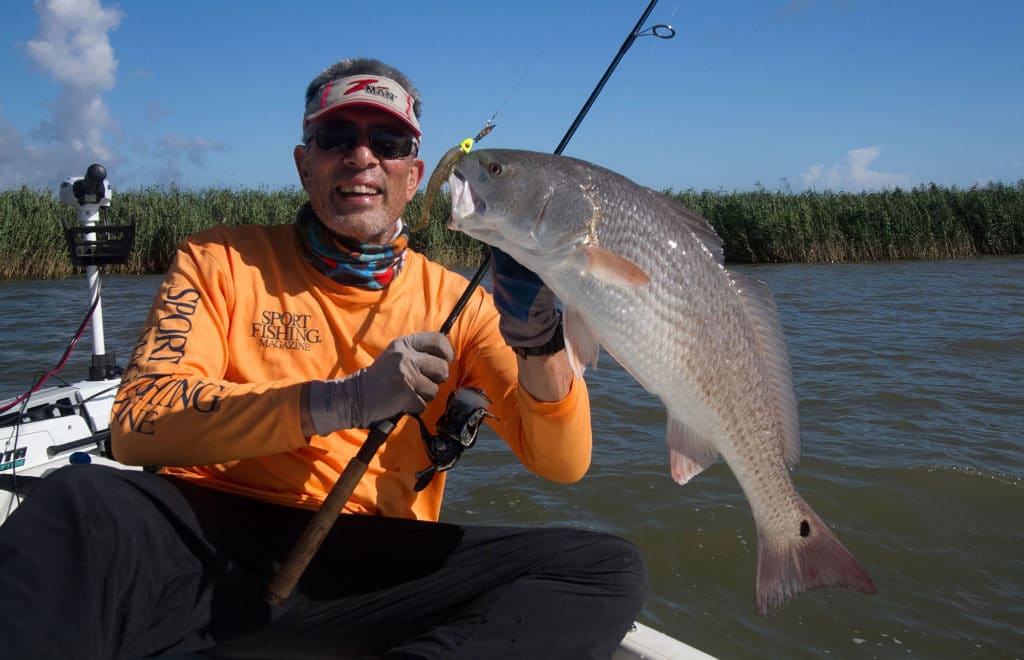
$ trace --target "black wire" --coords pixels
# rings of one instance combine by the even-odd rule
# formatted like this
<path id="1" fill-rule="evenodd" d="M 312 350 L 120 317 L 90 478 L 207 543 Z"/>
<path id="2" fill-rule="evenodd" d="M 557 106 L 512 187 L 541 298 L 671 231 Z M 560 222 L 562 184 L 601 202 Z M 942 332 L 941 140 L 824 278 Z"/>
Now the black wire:
<path id="1" fill-rule="evenodd" d="M 0 408 L 0 413 L 10 409 L 29 398 L 31 394 L 38 390 L 46 380 L 59 372 L 65 365 L 68 358 L 80 340 L 100 301 L 101 289 L 99 282 L 97 282 L 96 294 L 82 322 L 79 326 L 54 369 L 40 377 L 27 391 L 8 404 Z"/>
<path id="2" fill-rule="evenodd" d="M 101 286 L 98 280 L 94 298 L 82 321 L 72 337 L 56 366 L 48 372 L 36 372 L 33 384 L 27 391 L 5 406 L 0 408 L 0 413 L 20 405 L 14 425 L 12 451 L 12 457 L 17 452 L 20 436 L 20 427 L 24 423 L 24 419 L 32 394 L 38 391 L 48 378 L 56 375 L 65 365 L 71 353 L 79 342 L 101 299 Z M 11 473 L 14 498 L 10 501 L 5 517 L 13 510 L 11 506 L 16 499 L 18 505 L 22 504 L 22 496 L 17 486 L 17 469 L 16 460 L 12 462 Z"/>

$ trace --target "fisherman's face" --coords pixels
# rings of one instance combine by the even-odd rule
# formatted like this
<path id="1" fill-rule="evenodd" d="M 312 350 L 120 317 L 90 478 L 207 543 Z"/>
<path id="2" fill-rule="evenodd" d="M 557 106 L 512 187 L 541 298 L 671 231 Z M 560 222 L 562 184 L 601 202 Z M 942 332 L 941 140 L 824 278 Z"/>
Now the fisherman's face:
<path id="1" fill-rule="evenodd" d="M 335 233 L 363 243 L 387 243 L 394 234 L 396 222 L 413 196 L 424 174 L 424 162 L 412 155 L 403 158 L 387 159 L 375 154 L 368 141 L 368 131 L 373 128 L 383 128 L 400 133 L 411 134 L 410 130 L 403 122 L 382 110 L 364 106 L 342 108 L 317 122 L 318 126 L 343 122 L 359 128 L 359 138 L 356 146 L 347 151 L 323 149 L 312 138 L 308 145 L 297 145 L 294 150 L 294 158 L 302 185 L 309 197 L 312 208 L 324 225 Z"/>

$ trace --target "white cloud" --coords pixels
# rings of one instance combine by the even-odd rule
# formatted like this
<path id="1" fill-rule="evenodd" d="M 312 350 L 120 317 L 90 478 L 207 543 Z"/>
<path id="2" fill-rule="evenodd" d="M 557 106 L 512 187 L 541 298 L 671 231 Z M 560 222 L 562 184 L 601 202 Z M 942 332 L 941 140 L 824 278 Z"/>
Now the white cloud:
<path id="1" fill-rule="evenodd" d="M 848 150 L 845 161 L 828 167 L 818 164 L 811 165 L 802 177 L 806 185 L 813 188 L 859 192 L 865 190 L 877 190 L 887 188 L 910 187 L 910 175 L 876 171 L 871 169 L 871 165 L 881 154 L 881 148 L 875 146 Z"/>
<path id="2" fill-rule="evenodd" d="M 31 131 L 35 142 L 29 142 L 4 118 L 0 116 L 0 189 L 26 185 L 43 188 L 55 188 L 60 181 L 72 175 L 80 175 L 90 163 L 100 161 L 109 166 L 115 155 L 103 137 L 114 124 L 100 93 L 114 88 L 118 66 L 107 34 L 120 23 L 122 12 L 101 7 L 98 0 L 36 0 L 34 6 L 40 20 L 35 37 L 24 44 L 28 55 L 45 74 L 62 84 L 62 89 L 53 103 L 52 118 L 43 121 Z"/>
<path id="3" fill-rule="evenodd" d="M 27 185 L 33 188 L 55 190 L 65 178 L 82 175 L 90 163 L 101 162 L 113 173 L 117 184 L 141 183 L 140 176 L 153 172 L 162 182 L 182 181 L 183 163 L 204 168 L 209 153 L 226 149 L 225 143 L 198 137 L 170 136 L 145 144 L 121 131 L 102 96 L 117 84 L 118 63 L 108 34 L 121 23 L 123 14 L 120 10 L 102 7 L 101 0 L 35 0 L 34 7 L 39 19 L 35 35 L 24 44 L 25 51 L 36 66 L 46 77 L 60 83 L 60 91 L 51 102 L 49 114 L 42 112 L 36 125 L 23 132 L 0 114 L 0 190 Z M 149 102 L 144 115 L 151 121 L 157 121 L 171 112 L 168 108 Z M 159 171 L 152 172 L 153 166 L 125 162 L 147 153 L 159 155 Z M 127 155 L 122 157 L 110 142 L 121 143 Z M 136 75 L 149 76 L 149 71 L 137 70 Z"/>
<path id="4" fill-rule="evenodd" d="M 226 144 L 220 141 L 212 141 L 202 137 L 191 136 L 168 135 L 160 139 L 158 148 L 163 164 L 163 171 L 159 173 L 161 180 L 168 184 L 172 182 L 180 183 L 185 177 L 182 168 L 182 159 L 186 160 L 192 165 L 198 167 L 205 167 L 208 155 L 213 152 L 218 152 L 226 150 Z"/>
<path id="5" fill-rule="evenodd" d="M 36 0 L 34 6 L 41 19 L 36 38 L 27 42 L 26 49 L 39 66 L 56 80 L 72 87 L 102 91 L 112 89 L 115 85 L 117 64 L 108 36 L 109 32 L 119 25 L 122 14 L 118 10 L 101 8 L 98 0 Z"/>

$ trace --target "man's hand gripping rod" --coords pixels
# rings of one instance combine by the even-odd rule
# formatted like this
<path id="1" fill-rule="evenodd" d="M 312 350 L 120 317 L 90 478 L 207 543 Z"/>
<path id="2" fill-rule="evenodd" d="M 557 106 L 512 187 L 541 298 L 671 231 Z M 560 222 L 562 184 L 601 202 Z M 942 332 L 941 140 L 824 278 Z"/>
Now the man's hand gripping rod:
<path id="1" fill-rule="evenodd" d="M 403 416 L 399 415 L 376 423 L 370 428 L 367 439 L 355 457 L 351 459 L 319 509 L 306 527 L 268 587 L 265 599 L 270 605 L 280 605 L 288 598 L 333 525 L 337 517 L 368 468 L 370 461 Z M 619 62 L 637 38 L 641 36 L 653 36 L 664 39 L 671 39 L 676 34 L 672 26 L 660 25 L 641 31 L 642 26 L 658 1 L 651 0 L 646 9 L 596 86 L 554 152 L 557 156 L 562 153 Z M 492 255 L 488 252 L 449 316 L 439 330 L 443 335 L 449 332 L 490 266 Z M 475 140 L 480 139 L 490 131 L 488 123 Z M 468 151 L 472 141 L 467 146 L 464 142 L 463 151 Z M 446 157 L 438 167 L 442 167 Z"/>
<path id="2" fill-rule="evenodd" d="M 366 440 L 356 455 L 349 462 L 314 516 L 309 522 L 296 542 L 278 571 L 269 584 L 264 600 L 272 605 L 280 605 L 288 598 L 335 522 L 340 512 L 351 496 L 356 486 L 367 470 L 370 462 L 380 447 L 387 439 L 403 415 L 401 413 L 388 419 L 377 422 L 371 426 Z M 447 335 L 458 318 L 486 271 L 483 267 L 477 272 L 457 302 L 455 307 L 442 326 L 440 332 Z"/>

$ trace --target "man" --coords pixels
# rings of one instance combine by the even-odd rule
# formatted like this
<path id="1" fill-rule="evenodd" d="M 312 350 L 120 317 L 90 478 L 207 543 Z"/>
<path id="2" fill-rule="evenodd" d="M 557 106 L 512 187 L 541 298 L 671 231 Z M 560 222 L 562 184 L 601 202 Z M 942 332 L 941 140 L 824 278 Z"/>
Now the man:
<path id="1" fill-rule="evenodd" d="M 215 228 L 184 240 L 151 310 L 116 399 L 111 421 L 113 454 L 126 464 L 164 466 L 161 474 L 87 466 L 64 468 L 45 480 L 0 531 L 0 623 L 9 657 L 137 657 L 207 649 L 212 655 L 300 657 L 324 652 L 402 658 L 609 657 L 643 604 L 646 586 L 643 564 L 632 544 L 614 537 L 575 530 L 465 527 L 438 523 L 445 477 L 441 471 L 420 491 L 415 474 L 430 465 L 417 421 L 406 415 L 374 459 L 289 600 L 273 608 L 262 599 L 268 582 L 375 422 L 411 412 L 433 430 L 457 387 L 479 387 L 491 401 L 492 426 L 528 468 L 549 479 L 572 483 L 589 465 L 591 436 L 586 386 L 572 375 L 561 342 L 561 322 L 551 292 L 533 275 L 498 253 L 494 278 L 497 304 L 479 288 L 447 337 L 437 332 L 467 281 L 410 250 L 400 216 L 424 176 L 424 162 L 418 159 L 420 99 L 409 79 L 375 59 L 341 61 L 315 78 L 307 90 L 302 143 L 293 150 L 297 171 L 309 199 L 292 226 Z"/>

